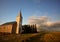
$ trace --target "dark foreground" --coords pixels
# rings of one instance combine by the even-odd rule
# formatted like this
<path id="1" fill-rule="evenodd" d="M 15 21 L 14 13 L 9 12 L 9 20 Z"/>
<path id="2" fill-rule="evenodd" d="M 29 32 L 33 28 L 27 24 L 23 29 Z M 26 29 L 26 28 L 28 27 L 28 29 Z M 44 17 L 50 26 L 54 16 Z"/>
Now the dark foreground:
<path id="1" fill-rule="evenodd" d="M 31 34 L 33 33 L 29 34 L 17 34 L 19 35 L 13 34 L 0 34 L 0 42 L 60 42 L 60 32 L 54 32 L 46 33 L 43 32 L 39 33 L 35 33 Z"/>

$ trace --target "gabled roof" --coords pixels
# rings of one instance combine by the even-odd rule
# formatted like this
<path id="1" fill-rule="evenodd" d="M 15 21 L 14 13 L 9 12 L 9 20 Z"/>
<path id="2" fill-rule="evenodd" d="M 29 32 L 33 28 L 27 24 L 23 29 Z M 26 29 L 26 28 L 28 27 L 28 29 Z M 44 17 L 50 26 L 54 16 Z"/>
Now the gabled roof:
<path id="1" fill-rule="evenodd" d="M 1 25 L 7 25 L 17 23 L 16 21 L 11 21 L 13 22 L 8 22 Z"/>

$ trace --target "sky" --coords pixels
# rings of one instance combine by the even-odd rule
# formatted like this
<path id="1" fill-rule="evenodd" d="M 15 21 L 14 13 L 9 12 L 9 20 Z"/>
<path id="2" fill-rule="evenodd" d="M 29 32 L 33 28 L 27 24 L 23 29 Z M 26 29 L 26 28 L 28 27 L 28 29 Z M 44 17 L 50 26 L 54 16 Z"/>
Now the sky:
<path id="1" fill-rule="evenodd" d="M 54 21 L 60 21 L 60 0 L 0 0 L 0 24 L 2 24 L 6 22 L 9 22 L 17 20 L 16 19 L 17 14 L 18 16 L 18 12 L 20 12 L 20 9 L 22 14 L 23 20 L 23 24 L 28 24 L 29 22 L 30 17 L 33 17 L 31 18 L 36 17 L 46 17 L 52 19 L 50 21 L 56 22 Z"/>

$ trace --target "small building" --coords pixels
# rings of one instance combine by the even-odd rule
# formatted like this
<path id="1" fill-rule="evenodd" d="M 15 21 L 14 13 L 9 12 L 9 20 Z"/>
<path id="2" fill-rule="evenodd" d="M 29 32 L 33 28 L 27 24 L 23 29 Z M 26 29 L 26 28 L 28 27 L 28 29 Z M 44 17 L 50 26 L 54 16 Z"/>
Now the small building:
<path id="1" fill-rule="evenodd" d="M 3 33 L 7 33 L 18 34 L 22 32 L 22 17 L 21 10 L 16 18 L 16 21 L 4 23 L 5 24 L 0 25 L 0 32 Z"/>

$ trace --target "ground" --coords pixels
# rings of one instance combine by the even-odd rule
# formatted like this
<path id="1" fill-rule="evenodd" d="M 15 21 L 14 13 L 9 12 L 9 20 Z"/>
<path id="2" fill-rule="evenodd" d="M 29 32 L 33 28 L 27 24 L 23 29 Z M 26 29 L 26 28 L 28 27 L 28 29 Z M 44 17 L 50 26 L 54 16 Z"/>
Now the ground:
<path id="1" fill-rule="evenodd" d="M 47 33 L 43 32 L 39 32 L 41 33 L 36 33 L 24 34 L 17 34 L 19 35 L 13 34 L 6 34 L 8 35 L 4 34 L 6 35 L 1 35 L 0 33 L 0 42 L 60 42 L 60 32 L 49 32 Z"/>

